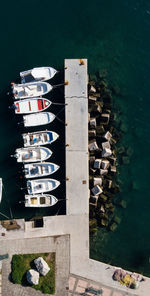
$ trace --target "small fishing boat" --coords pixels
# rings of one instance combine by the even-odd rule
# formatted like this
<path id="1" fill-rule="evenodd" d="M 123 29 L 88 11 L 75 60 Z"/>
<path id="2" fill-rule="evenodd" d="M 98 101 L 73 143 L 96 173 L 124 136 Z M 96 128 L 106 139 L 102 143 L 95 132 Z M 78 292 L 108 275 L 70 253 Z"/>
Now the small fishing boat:
<path id="1" fill-rule="evenodd" d="M 61 167 L 53 163 L 47 162 L 41 162 L 43 163 L 38 163 L 24 164 L 24 170 L 23 170 L 25 174 L 25 178 L 29 178 L 44 177 L 52 174 L 56 172 L 56 171 Z"/>
<path id="2" fill-rule="evenodd" d="M 45 130 L 46 131 L 41 131 L 29 133 L 22 134 L 24 142 L 24 147 L 33 146 L 45 145 L 50 144 L 57 140 L 57 139 L 59 136 L 56 132 Z"/>
<path id="3" fill-rule="evenodd" d="M 57 188 L 60 184 L 60 182 L 54 179 L 37 179 L 33 180 L 28 180 L 27 182 L 27 186 L 28 194 L 33 194 L 46 192 L 51 191 Z"/>
<path id="4" fill-rule="evenodd" d="M 50 79 L 54 77 L 57 72 L 58 71 L 51 67 L 36 67 L 34 68 L 26 71 L 20 72 L 21 82 L 22 83 L 28 83 L 36 81 L 45 81 Z"/>
<path id="5" fill-rule="evenodd" d="M 43 161 L 47 159 L 52 155 L 52 151 L 49 149 L 45 147 L 30 147 L 26 148 L 20 148 L 16 149 L 14 157 L 18 158 L 17 159 L 17 162 L 23 162 L 27 163 L 32 162 Z"/>
<path id="6" fill-rule="evenodd" d="M 46 82 L 32 82 L 34 83 L 17 84 L 11 83 L 14 97 L 16 99 L 21 99 L 25 98 L 36 97 L 44 95 L 51 91 L 53 87 L 48 83 Z"/>
<path id="7" fill-rule="evenodd" d="M 55 196 L 47 194 L 37 194 L 35 195 L 25 195 L 25 207 L 50 207 L 54 205 L 58 202 L 58 200 Z"/>
<path id="8" fill-rule="evenodd" d="M 3 183 L 2 182 L 2 178 L 0 178 L 0 203 L 2 199 L 2 189 Z"/>
<path id="9" fill-rule="evenodd" d="M 26 115 L 23 116 L 23 120 L 24 124 L 25 127 L 34 126 L 45 125 L 52 122 L 55 118 L 55 115 L 53 113 L 47 112 L 40 112 L 42 113 L 37 113 Z"/>
<path id="10" fill-rule="evenodd" d="M 52 103 L 48 99 L 44 98 L 29 98 L 31 99 L 26 99 L 15 101 L 13 105 L 15 110 L 15 113 L 18 114 L 33 113 L 40 112 L 49 108 Z"/>

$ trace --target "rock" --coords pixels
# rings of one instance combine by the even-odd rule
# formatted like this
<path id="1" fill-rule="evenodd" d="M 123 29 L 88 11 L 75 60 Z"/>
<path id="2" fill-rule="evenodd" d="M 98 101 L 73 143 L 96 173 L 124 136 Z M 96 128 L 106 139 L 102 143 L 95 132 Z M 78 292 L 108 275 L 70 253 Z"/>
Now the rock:
<path id="1" fill-rule="evenodd" d="M 116 166 L 111 166 L 111 170 L 110 168 L 111 173 L 115 174 L 116 172 Z"/>
<path id="2" fill-rule="evenodd" d="M 105 227 L 109 226 L 108 225 L 108 221 L 104 219 L 101 219 L 101 225 Z"/>
<path id="3" fill-rule="evenodd" d="M 105 210 L 103 205 L 101 205 L 100 210 L 102 213 L 105 213 Z"/>
<path id="4" fill-rule="evenodd" d="M 99 185 L 101 186 L 102 184 L 102 178 L 100 176 L 99 178 L 95 177 L 94 180 L 94 186 Z"/>
<path id="5" fill-rule="evenodd" d="M 34 263 L 39 273 L 44 276 L 50 271 L 50 268 L 46 262 L 42 257 L 38 257 L 38 258 L 34 260 Z"/>
<path id="6" fill-rule="evenodd" d="M 108 130 L 103 136 L 106 140 L 110 141 L 112 137 L 112 135 Z"/>
<path id="7" fill-rule="evenodd" d="M 92 203 L 96 205 L 97 207 L 98 196 L 92 196 L 91 194 L 90 199 L 90 203 Z"/>
<path id="8" fill-rule="evenodd" d="M 95 161 L 95 156 L 90 156 L 89 159 L 90 166 L 93 166 Z"/>
<path id="9" fill-rule="evenodd" d="M 94 166 L 95 169 L 100 169 L 101 163 L 102 160 L 100 159 L 95 159 Z"/>
<path id="10" fill-rule="evenodd" d="M 102 193 L 103 191 L 99 185 L 97 185 L 93 187 L 91 191 L 92 191 L 93 195 L 98 195 Z"/>
<path id="11" fill-rule="evenodd" d="M 101 168 L 104 170 L 107 170 L 109 167 L 109 161 L 107 160 L 102 160 L 101 164 Z"/>
<path id="12" fill-rule="evenodd" d="M 90 90 L 88 91 L 96 93 L 96 88 L 92 85 L 91 87 L 90 85 Z"/>
<path id="13" fill-rule="evenodd" d="M 117 165 L 116 164 L 116 157 L 110 156 L 112 157 L 109 157 L 110 164 L 113 166 Z"/>
<path id="14" fill-rule="evenodd" d="M 105 187 L 109 188 L 109 190 L 112 186 L 112 180 L 106 179 L 105 179 L 103 183 Z"/>
<path id="15" fill-rule="evenodd" d="M 102 153 L 102 157 L 108 157 L 112 155 L 112 153 L 111 149 L 106 148 L 104 149 L 103 149 Z"/>
<path id="16" fill-rule="evenodd" d="M 96 127 L 96 131 L 97 135 L 102 135 L 104 132 L 105 131 L 103 125 L 98 126 Z"/>
<path id="17" fill-rule="evenodd" d="M 97 76 L 101 79 L 106 78 L 107 74 L 107 70 L 103 69 L 100 69 L 97 74 L 99 75 Z"/>
<path id="18" fill-rule="evenodd" d="M 108 125 L 110 117 L 110 114 L 104 113 L 102 113 L 101 116 L 101 123 L 105 125 Z"/>
<path id="19" fill-rule="evenodd" d="M 104 169 L 100 169 L 100 175 L 102 176 L 103 175 L 107 175 L 108 174 L 108 170 Z"/>
<path id="20" fill-rule="evenodd" d="M 119 200 L 115 203 L 117 203 L 117 205 L 123 208 L 126 208 L 126 201 L 124 200 Z"/>
<path id="21" fill-rule="evenodd" d="M 39 283 L 39 272 L 35 271 L 37 270 L 31 269 L 27 271 L 26 276 L 28 283 L 32 285 L 38 285 Z"/>
<path id="22" fill-rule="evenodd" d="M 88 131 L 89 137 L 94 137 L 95 139 L 96 135 L 96 130 L 93 129 Z"/>
<path id="23" fill-rule="evenodd" d="M 95 102 L 96 102 L 97 99 L 98 98 L 90 95 L 89 98 L 89 103 L 92 102 L 90 103 Z"/>
<path id="24" fill-rule="evenodd" d="M 120 224 L 121 220 L 118 216 L 114 216 L 113 220 L 115 221 L 113 222 L 117 222 L 115 223 Z"/>
<path id="25" fill-rule="evenodd" d="M 95 141 L 91 142 L 88 146 L 88 147 L 90 151 L 94 151 L 99 150 L 99 148 L 96 142 L 97 141 Z"/>
<path id="26" fill-rule="evenodd" d="M 108 197 L 104 194 L 102 193 L 100 196 L 101 199 L 103 199 L 103 201 L 107 201 Z"/>
<path id="27" fill-rule="evenodd" d="M 117 225 L 118 224 L 114 223 L 110 226 L 110 230 L 113 231 L 115 231 L 116 227 L 117 229 Z"/>
<path id="28" fill-rule="evenodd" d="M 103 141 L 102 146 L 103 151 L 105 148 L 110 149 L 111 149 L 110 142 L 108 141 L 104 142 Z"/>
<path id="29" fill-rule="evenodd" d="M 91 118 L 90 121 L 90 127 L 92 128 L 96 128 L 96 118 Z"/>
<path id="30" fill-rule="evenodd" d="M 123 156 L 122 159 L 122 163 L 126 165 L 127 165 L 131 162 L 130 161 L 128 156 Z"/>

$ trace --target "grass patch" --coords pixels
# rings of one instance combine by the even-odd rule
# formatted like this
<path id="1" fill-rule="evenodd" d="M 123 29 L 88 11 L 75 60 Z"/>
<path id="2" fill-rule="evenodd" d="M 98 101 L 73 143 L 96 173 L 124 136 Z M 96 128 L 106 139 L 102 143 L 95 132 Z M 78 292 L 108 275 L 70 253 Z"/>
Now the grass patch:
<path id="1" fill-rule="evenodd" d="M 50 294 L 54 294 L 55 292 L 55 253 L 40 253 L 38 254 L 31 254 L 17 255 L 13 255 L 12 260 L 12 271 L 11 276 L 13 283 L 20 284 L 24 286 L 31 286 L 31 287 L 44 293 Z M 46 276 L 40 276 L 38 285 L 29 285 L 29 284 L 26 279 L 26 273 L 29 269 L 33 268 L 34 270 L 35 266 L 34 263 L 34 259 L 39 258 L 37 257 L 42 257 L 47 263 L 50 268 L 50 270 Z"/>

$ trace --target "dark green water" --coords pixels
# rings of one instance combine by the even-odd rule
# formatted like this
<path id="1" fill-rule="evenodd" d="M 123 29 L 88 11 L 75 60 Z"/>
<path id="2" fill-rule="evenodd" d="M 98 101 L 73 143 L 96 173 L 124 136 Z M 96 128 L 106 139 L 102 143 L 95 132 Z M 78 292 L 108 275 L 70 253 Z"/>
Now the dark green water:
<path id="1" fill-rule="evenodd" d="M 24 129 L 17 126 L 15 117 L 8 110 L 8 99 L 5 94 L 9 83 L 18 77 L 19 71 L 35 66 L 50 65 L 59 69 L 63 67 L 64 58 L 78 58 L 83 57 L 88 58 L 90 74 L 100 69 L 107 69 L 107 79 L 112 86 L 119 89 L 120 96 L 114 97 L 115 110 L 119 110 L 120 114 L 119 119 L 124 126 L 125 132 L 119 144 L 132 148 L 134 152 L 130 160 L 130 164 L 118 167 L 121 186 L 121 197 L 127 201 L 127 208 L 123 210 L 118 210 L 117 214 L 122 218 L 121 223 L 114 233 L 106 233 L 100 230 L 95 238 L 91 238 L 91 256 L 96 259 L 139 271 L 150 276 L 150 266 L 149 262 L 150 252 L 150 221 L 149 216 L 150 208 L 149 175 L 150 160 L 149 156 L 150 146 L 149 132 L 150 128 L 149 118 L 150 116 L 149 105 L 150 49 L 150 2 L 146 0 L 119 0 L 113 1 L 109 0 L 79 1 L 60 1 L 54 2 L 46 1 L 6 1 L 1 4 L 0 19 L 0 39 L 1 43 L 0 50 L 0 64 L 1 68 L 0 93 L 1 100 L 0 119 L 0 135 L 1 139 L 0 152 L 0 174 L 4 179 L 7 196 L 7 201 L 3 200 L 0 209 L 9 215 L 8 199 L 12 207 L 13 214 L 17 217 L 39 215 L 40 211 L 27 213 L 22 205 L 18 206 L 18 200 L 22 199 L 19 188 L 21 181 L 18 174 L 19 168 L 14 160 L 10 160 L 9 155 L 13 153 L 16 147 L 20 146 L 21 133 Z M 54 160 L 63 163 L 63 156 L 59 152 L 59 147 L 63 145 L 63 137 L 58 144 L 54 144 L 56 153 Z M 51 128 L 61 131 L 63 136 L 63 129 L 59 122 L 55 122 Z M 58 175 L 54 175 L 63 179 L 64 173 L 64 167 Z M 65 190 L 63 184 L 57 194 L 61 195 Z M 61 90 L 59 95 L 55 93 L 56 97 L 63 100 Z M 59 205 L 54 211 L 58 211 Z M 58 112 L 59 108 L 53 111 Z"/>

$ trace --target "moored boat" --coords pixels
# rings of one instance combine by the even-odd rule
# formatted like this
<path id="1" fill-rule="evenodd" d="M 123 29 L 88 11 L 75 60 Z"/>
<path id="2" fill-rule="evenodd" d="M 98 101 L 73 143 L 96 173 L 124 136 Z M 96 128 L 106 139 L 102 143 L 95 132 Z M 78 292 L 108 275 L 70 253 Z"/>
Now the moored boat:
<path id="1" fill-rule="evenodd" d="M 34 83 L 17 84 L 12 83 L 12 87 L 13 93 L 15 99 L 21 99 L 25 98 L 36 97 L 44 95 L 51 91 L 53 87 L 48 83 L 46 82 L 32 82 Z"/>
<path id="2" fill-rule="evenodd" d="M 48 159 L 52 154 L 52 151 L 49 149 L 45 147 L 29 147 L 27 148 L 20 148 L 16 149 L 14 157 L 15 156 L 17 158 L 17 162 L 25 162 L 25 163 L 41 161 Z"/>
<path id="3" fill-rule="evenodd" d="M 27 182 L 27 186 L 28 194 L 33 194 L 46 192 L 51 191 L 57 188 L 60 184 L 61 183 L 57 180 L 53 179 L 36 179 L 34 180 L 28 180 Z"/>
<path id="4" fill-rule="evenodd" d="M 36 67 L 32 69 L 26 71 L 20 72 L 21 82 L 22 83 L 27 83 L 35 81 L 45 81 L 50 79 L 54 77 L 54 76 L 57 72 L 58 71 L 51 67 Z"/>
<path id="5" fill-rule="evenodd" d="M 38 163 L 24 164 L 24 170 L 25 178 L 31 178 L 42 177 L 50 175 L 56 172 L 56 171 L 61 167 L 53 163 L 47 162 L 41 162 L 43 163 Z"/>
<path id="6" fill-rule="evenodd" d="M 24 125 L 25 127 L 34 126 L 45 125 L 52 122 L 55 118 L 55 115 L 53 113 L 47 112 L 40 112 L 42 113 L 37 113 L 26 115 L 23 116 Z"/>
<path id="7" fill-rule="evenodd" d="M 23 137 L 24 143 L 24 147 L 33 146 L 45 145 L 50 144 L 55 141 L 56 141 L 59 136 L 56 132 L 45 130 L 46 131 L 41 131 L 29 133 L 26 133 L 22 135 Z"/>
<path id="8" fill-rule="evenodd" d="M 15 113 L 18 114 L 33 113 L 40 112 L 49 108 L 52 103 L 48 99 L 44 98 L 28 98 L 30 99 L 26 99 L 15 101 L 13 107 L 14 105 Z"/>
<path id="9" fill-rule="evenodd" d="M 35 195 L 25 195 L 25 207 L 50 207 L 54 205 L 58 202 L 58 200 L 55 196 L 47 194 L 37 194 Z"/>

